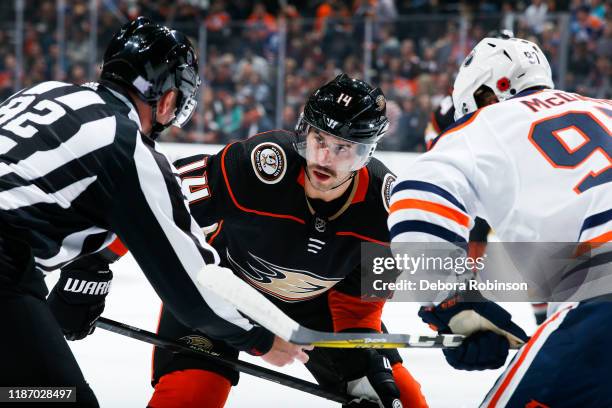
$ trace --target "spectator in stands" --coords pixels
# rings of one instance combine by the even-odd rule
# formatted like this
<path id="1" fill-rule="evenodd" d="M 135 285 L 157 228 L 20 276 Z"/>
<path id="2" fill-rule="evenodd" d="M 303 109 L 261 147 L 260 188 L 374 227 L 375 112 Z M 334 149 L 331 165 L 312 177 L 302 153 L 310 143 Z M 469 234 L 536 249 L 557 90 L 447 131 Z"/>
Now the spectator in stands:
<path id="1" fill-rule="evenodd" d="M 610 64 L 610 59 L 604 56 L 598 56 L 595 65 L 595 69 L 590 71 L 586 80 L 585 85 L 588 90 L 588 94 L 595 98 L 604 99 L 610 99 L 612 95 L 611 89 L 612 89 L 611 82 L 612 70 Z"/>
<path id="2" fill-rule="evenodd" d="M 246 21 L 246 37 L 248 41 L 258 49 L 261 51 L 261 48 L 268 37 L 273 33 L 277 31 L 277 25 L 276 18 L 266 10 L 264 3 L 258 2 L 254 4 L 254 5 L 251 13 Z"/>
<path id="3" fill-rule="evenodd" d="M 208 36 L 208 41 L 225 51 L 224 45 L 230 42 L 232 30 L 230 25 L 232 21 L 231 15 L 227 12 L 226 5 L 224 0 L 214 0 L 211 4 L 207 15 L 205 19 L 205 24 Z"/>
<path id="4" fill-rule="evenodd" d="M 473 40 L 482 37 L 483 28 L 515 28 L 519 37 L 538 36 L 542 49 L 552 63 L 553 75 L 559 74 L 561 40 L 556 18 L 540 24 L 551 11 L 567 11 L 566 3 L 543 0 L 519 2 L 485 0 L 474 6 L 465 1 L 407 0 L 322 0 L 306 2 L 289 1 L 287 6 L 279 7 L 273 2 L 257 3 L 247 0 L 212 0 L 206 17 L 201 13 L 199 0 L 113 0 L 98 3 L 98 44 L 109 38 L 123 19 L 144 11 L 161 23 L 178 20 L 190 25 L 193 35 L 198 34 L 200 20 L 207 30 L 206 61 L 202 62 L 205 84 L 200 107 L 189 128 L 163 136 L 165 140 L 221 143 L 227 139 L 245 137 L 250 129 L 262 130 L 273 125 L 276 112 L 274 93 L 277 78 L 278 20 L 284 17 L 287 30 L 285 88 L 285 105 L 291 107 L 282 111 L 283 127 L 292 122 L 291 116 L 308 93 L 342 70 L 355 77 L 365 76 L 363 41 L 366 27 L 358 19 L 367 16 L 372 18 L 375 30 L 372 46 L 372 65 L 367 73 L 372 81 L 383 88 L 393 111 L 395 105 L 401 112 L 399 118 L 416 125 L 407 127 L 397 144 L 389 137 L 388 148 L 420 148 L 407 140 L 420 139 L 419 113 L 424 105 L 436 102 L 450 76 L 456 72 Z M 26 2 L 24 40 L 23 82 L 52 79 L 82 82 L 89 79 L 89 0 L 72 0 L 66 3 L 63 55 L 57 41 L 57 12 L 55 0 L 42 0 L 38 2 Z M 567 79 L 569 89 L 592 89 L 596 95 L 610 95 L 610 59 L 612 55 L 612 23 L 610 19 L 610 0 L 571 0 L 571 50 L 568 54 Z M 0 97 L 13 92 L 15 59 L 13 31 L 0 29 Z M 14 20 L 14 10 L 0 2 L 0 21 L 8 28 Z M 220 124 L 234 125 L 238 110 L 242 111 L 238 135 L 220 131 Z M 401 13 L 438 13 L 436 16 L 406 20 L 396 20 L 398 8 Z M 460 28 L 455 17 L 459 11 L 470 20 L 466 37 L 460 36 Z M 489 14 L 501 3 L 500 15 Z M 398 22 L 381 24 L 384 19 Z M 413 95 L 426 95 L 423 100 Z M 448 19 L 439 14 L 449 13 Z M 316 20 L 302 20 L 310 16 Z"/>
<path id="5" fill-rule="evenodd" d="M 294 129 L 297 121 L 297 113 L 296 109 L 293 105 L 287 104 L 283 109 L 283 114 L 282 118 L 283 120 L 281 128 L 290 131 Z"/>
<path id="6" fill-rule="evenodd" d="M 232 141 L 242 139 L 242 134 L 241 130 L 244 113 L 241 105 L 236 103 L 235 97 L 229 92 L 222 90 L 217 95 L 219 102 L 213 103 L 213 109 L 215 113 L 215 118 L 214 118 L 216 125 L 215 129 L 218 131 L 219 139 L 216 143 L 226 144 Z"/>
<path id="7" fill-rule="evenodd" d="M 423 140 L 423 134 L 427 121 L 423 119 L 424 115 L 418 108 L 413 97 L 402 98 L 401 106 L 402 108 L 402 113 L 399 119 L 396 133 L 399 132 L 396 138 L 399 140 L 398 150 L 405 151 L 424 151 Z"/>
<path id="8" fill-rule="evenodd" d="M 401 65 L 401 75 L 406 78 L 411 80 L 415 78 L 420 72 L 421 64 L 421 60 L 415 51 L 415 45 L 413 39 L 404 39 L 401 43 L 400 53 Z"/>
<path id="9" fill-rule="evenodd" d="M 595 50 L 595 54 L 609 59 L 612 58 L 612 19 L 609 17 L 607 23 L 604 29 L 603 35 L 601 37 L 597 42 Z"/>
<path id="10" fill-rule="evenodd" d="M 595 41 L 600 37 L 603 32 L 603 21 L 598 18 L 597 16 L 590 14 L 590 7 L 586 5 L 581 5 L 576 11 L 576 19 L 571 25 L 572 31 L 575 38 L 580 41 L 585 41 L 589 44 L 589 48 L 594 49 Z"/>
<path id="11" fill-rule="evenodd" d="M 539 35 L 543 30 L 547 17 L 548 10 L 548 6 L 545 1 L 541 0 L 532 0 L 530 5 L 526 9 L 524 15 L 525 22 L 527 26 L 534 34 Z"/>
<path id="12" fill-rule="evenodd" d="M 241 128 L 239 133 L 237 139 L 244 139 L 250 136 L 265 131 L 274 129 L 274 122 L 268 117 L 264 106 L 256 101 L 254 96 L 249 89 L 245 89 L 241 94 L 240 104 L 244 107 L 244 113 L 242 119 Z"/>

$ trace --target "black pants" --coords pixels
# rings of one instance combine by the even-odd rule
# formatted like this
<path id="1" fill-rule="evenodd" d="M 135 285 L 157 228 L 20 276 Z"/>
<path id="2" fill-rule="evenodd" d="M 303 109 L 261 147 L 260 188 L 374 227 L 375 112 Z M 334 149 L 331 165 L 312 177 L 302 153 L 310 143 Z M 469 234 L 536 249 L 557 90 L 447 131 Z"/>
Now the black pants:
<path id="1" fill-rule="evenodd" d="M 47 403 L 55 407 L 99 407 L 96 397 L 87 383 L 55 319 L 46 303 L 46 301 L 0 279 L 0 386 L 55 386 L 76 387 L 76 403 Z M 16 407 L 25 407 L 28 403 L 18 403 Z M 36 402 L 36 406 L 47 405 Z"/>

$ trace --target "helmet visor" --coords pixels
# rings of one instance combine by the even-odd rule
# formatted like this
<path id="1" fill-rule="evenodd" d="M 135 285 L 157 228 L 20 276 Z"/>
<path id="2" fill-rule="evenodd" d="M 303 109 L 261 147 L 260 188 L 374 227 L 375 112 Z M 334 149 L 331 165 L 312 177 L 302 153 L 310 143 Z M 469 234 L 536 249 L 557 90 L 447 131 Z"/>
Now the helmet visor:
<path id="1" fill-rule="evenodd" d="M 301 156 L 310 164 L 314 164 L 327 169 L 332 172 L 341 173 L 356 171 L 365 166 L 368 162 L 376 146 L 376 143 L 360 143 L 340 138 L 329 134 L 306 124 L 306 128 L 301 131 L 296 132 L 296 149 Z"/>
<path id="2" fill-rule="evenodd" d="M 180 100 L 177 101 L 177 107 L 176 116 L 172 123 L 173 126 L 182 127 L 189 121 L 196 109 L 197 105 L 197 95 L 200 84 L 200 79 L 197 73 L 192 66 L 186 65 L 178 66 L 176 75 L 179 77 L 179 82 Z"/>

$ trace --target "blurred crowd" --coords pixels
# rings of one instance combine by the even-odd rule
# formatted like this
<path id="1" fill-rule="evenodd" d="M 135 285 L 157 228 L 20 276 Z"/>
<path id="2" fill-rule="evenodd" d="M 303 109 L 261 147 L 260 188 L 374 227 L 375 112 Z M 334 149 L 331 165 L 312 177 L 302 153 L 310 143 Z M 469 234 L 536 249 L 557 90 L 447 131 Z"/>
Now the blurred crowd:
<path id="1" fill-rule="evenodd" d="M 126 19 L 144 15 L 188 33 L 199 46 L 204 86 L 201 93 L 199 110 L 187 128 L 163 134 L 164 141 L 211 143 L 225 143 L 277 127 L 292 129 L 309 93 L 341 72 L 368 80 L 383 89 L 388 100 L 387 111 L 391 126 L 381 148 L 386 150 L 419 151 L 424 150 L 423 134 L 432 110 L 450 91 L 455 74 L 464 57 L 477 42 L 492 30 L 511 29 L 516 35 L 539 43 L 551 62 L 555 81 L 564 83 L 566 89 L 599 98 L 611 98 L 612 0 L 454 1 L 430 0 L 306 0 L 302 1 L 188 0 L 98 0 L 97 24 L 93 33 L 88 0 L 64 0 L 63 30 L 58 30 L 57 0 L 24 0 L 23 61 L 21 85 L 26 86 L 43 80 L 56 79 L 80 83 L 96 78 L 106 43 Z M 15 83 L 15 12 L 13 0 L 0 4 L 0 101 L 12 94 Z M 92 44 L 96 44 L 93 59 L 96 63 L 92 66 Z"/>

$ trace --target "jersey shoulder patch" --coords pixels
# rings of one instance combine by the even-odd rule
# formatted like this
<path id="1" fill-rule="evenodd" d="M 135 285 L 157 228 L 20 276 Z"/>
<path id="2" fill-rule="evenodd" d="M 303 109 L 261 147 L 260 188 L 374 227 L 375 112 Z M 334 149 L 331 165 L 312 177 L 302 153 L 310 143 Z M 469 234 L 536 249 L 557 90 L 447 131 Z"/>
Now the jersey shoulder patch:
<path id="1" fill-rule="evenodd" d="M 392 187 L 396 179 L 395 174 L 390 170 L 379 160 L 373 157 L 367 167 L 370 173 L 370 180 L 373 199 L 379 203 L 382 201 L 383 206 L 388 213 L 389 211 L 389 206 Z"/>
<path id="2" fill-rule="evenodd" d="M 392 188 L 397 178 L 393 173 L 387 173 L 384 177 L 381 192 L 382 200 L 386 210 L 388 213 L 390 210 L 390 201 Z"/>
<path id="3" fill-rule="evenodd" d="M 242 167 L 242 178 L 248 173 L 250 179 L 254 182 L 260 182 L 269 185 L 278 184 L 288 176 L 295 170 L 296 165 L 300 165 L 298 152 L 293 148 L 294 136 L 292 132 L 281 130 L 273 130 L 252 136 L 241 142 L 233 144 L 232 156 L 241 158 L 244 166 L 248 166 L 249 168 Z M 253 173 L 256 177 L 250 177 Z"/>
<path id="4" fill-rule="evenodd" d="M 272 142 L 267 141 L 257 144 L 251 151 L 251 163 L 255 174 L 259 180 L 266 184 L 275 184 L 281 181 L 286 173 L 287 163 L 287 156 L 283 148 L 279 144 Z"/>

